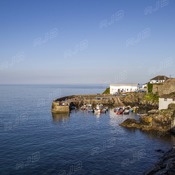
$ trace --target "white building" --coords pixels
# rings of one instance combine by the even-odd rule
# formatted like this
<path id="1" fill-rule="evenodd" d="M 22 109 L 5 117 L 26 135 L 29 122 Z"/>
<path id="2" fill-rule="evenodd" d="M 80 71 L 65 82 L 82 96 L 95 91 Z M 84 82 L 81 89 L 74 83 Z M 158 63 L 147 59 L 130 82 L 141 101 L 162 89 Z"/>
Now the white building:
<path id="1" fill-rule="evenodd" d="M 138 90 L 138 84 L 111 84 L 110 87 L 110 94 L 115 94 L 119 92 L 134 92 Z"/>
<path id="2" fill-rule="evenodd" d="M 172 103 L 174 103 L 175 105 L 175 93 L 173 93 L 166 95 L 162 95 L 159 99 L 159 110 L 164 109 L 168 109 L 168 105 Z"/>
<path id="3" fill-rule="evenodd" d="M 147 83 L 144 84 L 143 83 L 141 88 L 143 89 L 147 88 Z"/>
<path id="4" fill-rule="evenodd" d="M 158 75 L 160 76 L 157 76 L 151 79 L 150 82 L 152 84 L 163 83 L 168 79 L 170 79 L 168 77 L 164 76 L 161 75 L 162 76 Z"/>
<path id="5" fill-rule="evenodd" d="M 139 89 L 142 90 L 146 90 L 147 88 L 147 83 L 143 84 L 138 84 Z"/>

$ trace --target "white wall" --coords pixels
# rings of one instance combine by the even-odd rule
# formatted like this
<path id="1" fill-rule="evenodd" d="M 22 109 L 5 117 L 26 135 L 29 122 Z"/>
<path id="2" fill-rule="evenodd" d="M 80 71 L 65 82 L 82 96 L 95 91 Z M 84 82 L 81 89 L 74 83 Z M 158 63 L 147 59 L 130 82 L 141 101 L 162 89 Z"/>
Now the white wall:
<path id="1" fill-rule="evenodd" d="M 144 84 L 142 87 L 143 89 L 146 88 L 147 88 L 147 84 Z"/>
<path id="2" fill-rule="evenodd" d="M 140 88 L 140 89 L 144 89 L 147 88 L 147 84 L 143 84 Z"/>
<path id="3" fill-rule="evenodd" d="M 168 105 L 172 103 L 175 103 L 175 101 L 172 100 L 174 99 L 166 98 L 168 99 L 160 98 L 159 99 L 159 110 L 164 109 L 168 109 Z"/>
<path id="4" fill-rule="evenodd" d="M 110 85 L 110 94 L 114 94 L 120 91 L 120 93 L 123 89 L 123 92 L 133 92 L 139 89 L 138 88 L 137 86 L 129 86 L 125 85 L 121 86 L 116 86 Z"/>

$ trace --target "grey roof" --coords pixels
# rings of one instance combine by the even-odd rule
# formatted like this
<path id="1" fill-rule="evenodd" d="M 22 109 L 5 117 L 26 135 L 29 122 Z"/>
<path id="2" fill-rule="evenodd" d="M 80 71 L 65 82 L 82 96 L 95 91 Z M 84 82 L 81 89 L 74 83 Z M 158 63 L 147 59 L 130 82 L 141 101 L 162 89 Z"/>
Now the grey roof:
<path id="1" fill-rule="evenodd" d="M 138 84 L 110 84 L 110 86 L 138 86 Z"/>
<path id="2" fill-rule="evenodd" d="M 170 79 L 166 76 L 160 75 L 158 76 L 157 76 L 151 79 L 152 80 L 165 80 Z"/>

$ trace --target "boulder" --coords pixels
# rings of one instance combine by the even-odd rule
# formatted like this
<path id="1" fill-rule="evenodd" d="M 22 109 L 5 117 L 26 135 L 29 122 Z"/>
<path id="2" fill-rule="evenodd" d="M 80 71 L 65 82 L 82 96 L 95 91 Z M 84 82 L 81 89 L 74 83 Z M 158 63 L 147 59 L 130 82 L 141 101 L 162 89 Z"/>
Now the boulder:
<path id="1" fill-rule="evenodd" d="M 127 119 L 119 125 L 125 127 L 130 128 L 140 128 L 142 127 L 138 125 L 140 124 L 134 119 L 129 118 Z"/>
<path id="2" fill-rule="evenodd" d="M 175 135 L 175 127 L 174 127 L 172 128 L 171 128 L 170 132 Z"/>
<path id="3" fill-rule="evenodd" d="M 174 175 L 175 173 L 175 150 L 173 147 L 172 149 L 163 155 L 158 163 L 152 168 L 147 172 L 146 171 L 145 175 Z"/>
<path id="4" fill-rule="evenodd" d="M 154 109 L 149 111 L 148 110 L 148 114 L 158 114 L 159 112 L 159 110 Z"/>
<path id="5" fill-rule="evenodd" d="M 152 117 L 148 116 L 141 116 L 140 119 L 140 123 L 144 124 L 145 125 L 151 125 L 152 123 Z"/>
<path id="6" fill-rule="evenodd" d="M 172 103 L 168 105 L 168 109 L 175 110 L 175 104 Z"/>

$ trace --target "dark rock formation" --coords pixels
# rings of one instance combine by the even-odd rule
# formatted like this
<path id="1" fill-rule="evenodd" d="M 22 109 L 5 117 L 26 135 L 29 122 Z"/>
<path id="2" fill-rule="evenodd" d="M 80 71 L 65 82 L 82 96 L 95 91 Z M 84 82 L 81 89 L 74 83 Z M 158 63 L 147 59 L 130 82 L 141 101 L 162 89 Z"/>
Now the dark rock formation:
<path id="1" fill-rule="evenodd" d="M 146 109 L 146 111 L 153 109 L 158 109 L 158 97 L 156 95 L 143 93 L 144 92 L 140 92 L 136 93 L 128 93 L 126 96 L 120 97 L 122 102 L 127 106 L 127 105 L 134 106 L 139 106 L 140 109 Z"/>
<path id="2" fill-rule="evenodd" d="M 129 128 L 135 128 L 140 129 L 146 131 L 153 131 L 164 132 L 168 132 L 170 131 L 175 132 L 175 112 L 174 105 L 170 105 L 169 108 L 170 109 L 163 110 L 157 111 L 159 110 L 152 110 L 147 113 L 148 114 L 140 115 L 140 116 L 139 122 L 133 119 L 128 119 L 126 120 L 122 123 L 119 125 L 121 126 Z"/>
<path id="3" fill-rule="evenodd" d="M 166 153 L 165 153 L 161 159 L 152 169 L 145 173 L 145 175 L 175 175 L 175 148 L 173 148 L 170 150 Z"/>

